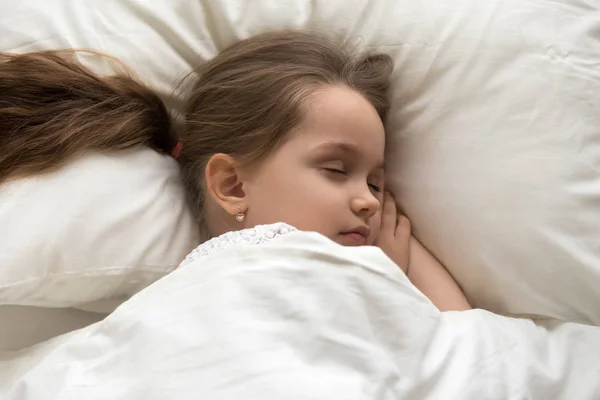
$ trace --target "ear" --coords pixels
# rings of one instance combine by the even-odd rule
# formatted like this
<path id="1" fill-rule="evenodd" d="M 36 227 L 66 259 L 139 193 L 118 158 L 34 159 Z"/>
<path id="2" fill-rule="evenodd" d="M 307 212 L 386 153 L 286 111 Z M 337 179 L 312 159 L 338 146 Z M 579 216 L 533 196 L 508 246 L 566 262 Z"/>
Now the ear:
<path id="1" fill-rule="evenodd" d="M 231 156 L 220 153 L 212 156 L 207 163 L 205 170 L 206 191 L 218 205 L 230 215 L 234 215 L 241 211 L 246 212 L 245 198 L 245 194 L 243 190 L 243 182 L 240 174 L 241 170 L 238 163 Z"/>

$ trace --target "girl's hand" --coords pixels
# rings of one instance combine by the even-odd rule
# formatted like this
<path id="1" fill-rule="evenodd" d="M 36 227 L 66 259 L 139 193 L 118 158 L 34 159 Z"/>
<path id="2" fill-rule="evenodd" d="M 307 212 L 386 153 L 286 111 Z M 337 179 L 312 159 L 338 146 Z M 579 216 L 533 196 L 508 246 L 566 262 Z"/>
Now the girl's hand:
<path id="1" fill-rule="evenodd" d="M 409 220 L 397 210 L 396 204 L 391 194 L 386 192 L 381 214 L 382 220 L 381 229 L 375 245 L 381 248 L 404 272 L 413 284 L 417 288 L 441 311 L 459 311 L 472 309 L 470 305 L 460 288 L 448 271 L 443 266 L 427 249 L 411 236 L 411 226 Z M 408 272 L 409 261 L 412 266 Z"/>
<path id="2" fill-rule="evenodd" d="M 408 270 L 410 249 L 411 228 L 409 219 L 398 212 L 394 198 L 389 192 L 385 192 L 381 216 L 382 219 L 380 232 L 374 244 L 381 248 L 385 253 L 391 259 L 407 274 Z"/>

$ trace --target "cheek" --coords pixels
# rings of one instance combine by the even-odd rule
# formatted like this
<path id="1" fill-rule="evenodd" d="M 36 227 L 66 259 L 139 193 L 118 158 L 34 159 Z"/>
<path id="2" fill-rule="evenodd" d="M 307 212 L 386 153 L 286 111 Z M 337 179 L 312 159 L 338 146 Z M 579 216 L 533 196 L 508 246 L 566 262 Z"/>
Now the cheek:
<path id="1" fill-rule="evenodd" d="M 318 171 L 307 168 L 288 168 L 273 168 L 261 176 L 257 176 L 248 186 L 248 225 L 255 225 L 282 222 L 290 224 L 301 230 L 316 231 L 327 235 L 330 230 L 336 230 L 329 225 L 341 208 L 337 193 Z"/>
<path id="2" fill-rule="evenodd" d="M 287 195 L 287 189 L 285 184 L 285 180 L 280 179 L 276 176 L 262 176 L 250 183 L 247 190 L 245 192 L 247 204 L 249 211 L 262 219 L 270 211 L 274 211 L 280 207 L 276 206 L 281 203 L 285 204 L 285 202 Z"/>
<path id="3" fill-rule="evenodd" d="M 280 166 L 272 166 L 259 175 L 255 176 L 248 184 L 245 193 L 247 197 L 249 224 L 265 224 L 279 222 L 285 222 L 294 225 L 295 214 L 301 213 L 304 200 L 302 197 L 307 191 L 302 184 L 302 180 L 298 178 L 297 172 Z"/>

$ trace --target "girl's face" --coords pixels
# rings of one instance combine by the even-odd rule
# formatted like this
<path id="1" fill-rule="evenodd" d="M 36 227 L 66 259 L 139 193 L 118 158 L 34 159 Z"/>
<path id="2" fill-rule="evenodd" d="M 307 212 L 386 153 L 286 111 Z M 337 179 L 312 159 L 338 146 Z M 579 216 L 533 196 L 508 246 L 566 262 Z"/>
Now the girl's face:
<path id="1" fill-rule="evenodd" d="M 310 98 L 308 110 L 303 122 L 251 175 L 243 184 L 247 209 L 244 227 L 280 222 L 285 222 L 303 231 L 316 231 L 343 245 L 372 245 L 379 232 L 381 221 L 380 211 L 383 198 L 385 137 L 383 125 L 374 107 L 360 94 L 344 86 L 323 87 Z"/>

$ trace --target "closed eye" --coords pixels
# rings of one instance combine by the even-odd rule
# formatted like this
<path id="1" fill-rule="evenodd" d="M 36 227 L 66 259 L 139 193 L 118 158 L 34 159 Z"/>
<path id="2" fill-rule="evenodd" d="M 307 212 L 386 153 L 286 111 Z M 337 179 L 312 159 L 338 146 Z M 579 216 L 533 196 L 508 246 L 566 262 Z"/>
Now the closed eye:
<path id="1" fill-rule="evenodd" d="M 346 175 L 346 172 L 343 170 L 335 168 L 324 168 L 325 171 L 338 174 Z"/>
<path id="2" fill-rule="evenodd" d="M 382 192 L 382 190 L 379 186 L 372 184 L 368 184 L 369 187 L 374 191 L 378 193 Z"/>

